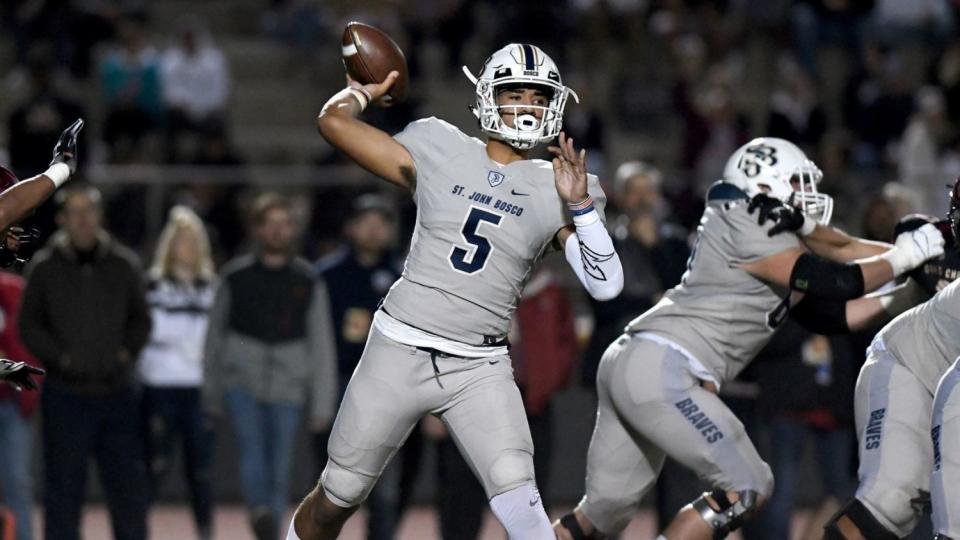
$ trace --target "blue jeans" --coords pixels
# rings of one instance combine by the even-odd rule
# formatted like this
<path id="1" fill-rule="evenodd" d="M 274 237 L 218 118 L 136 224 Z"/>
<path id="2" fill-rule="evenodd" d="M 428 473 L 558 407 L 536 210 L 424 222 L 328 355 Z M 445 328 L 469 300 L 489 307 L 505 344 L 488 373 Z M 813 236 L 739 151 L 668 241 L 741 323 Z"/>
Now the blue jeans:
<path id="1" fill-rule="evenodd" d="M 0 405 L 0 448 L 3 454 L 0 458 L 0 489 L 3 495 L 0 503 L 10 508 L 16 521 L 16 540 L 33 540 L 32 516 L 32 483 L 30 458 L 32 441 L 30 423 L 20 415 L 19 406 L 15 401 L 2 401 Z"/>
<path id="2" fill-rule="evenodd" d="M 259 402 L 250 392 L 234 386 L 225 392 L 225 405 L 236 436 L 239 453 L 241 483 L 247 505 L 252 509 L 269 508 L 278 524 L 289 506 L 289 483 L 294 441 L 303 406 L 280 403 Z"/>
<path id="3" fill-rule="evenodd" d="M 854 436 L 850 429 L 841 429 L 828 431 L 815 428 L 806 423 L 783 417 L 774 417 L 768 424 L 771 452 L 771 467 L 777 485 L 770 499 L 763 508 L 761 517 L 768 538 L 790 538 L 790 523 L 799 479 L 800 465 L 807 439 L 813 437 L 817 463 L 825 497 L 830 496 L 842 504 L 852 493 L 851 461 Z"/>

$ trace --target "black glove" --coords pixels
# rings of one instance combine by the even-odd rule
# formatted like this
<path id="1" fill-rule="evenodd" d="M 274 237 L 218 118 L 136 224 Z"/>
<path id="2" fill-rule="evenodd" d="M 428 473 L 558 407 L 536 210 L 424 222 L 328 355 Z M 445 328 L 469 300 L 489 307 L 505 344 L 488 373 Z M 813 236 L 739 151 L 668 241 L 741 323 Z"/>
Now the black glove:
<path id="1" fill-rule="evenodd" d="M 769 196 L 761 192 L 753 197 L 748 206 L 748 215 L 759 209 L 758 224 L 762 226 L 768 220 L 777 223 L 768 232 L 768 236 L 772 237 L 783 232 L 798 232 L 803 226 L 806 218 L 800 209 L 784 203 L 780 200 Z"/>
<path id="2" fill-rule="evenodd" d="M 35 228 L 29 227 L 25 229 L 19 226 L 12 226 L 7 231 L 7 235 L 0 244 L 0 267 L 9 267 L 15 264 L 22 265 L 29 261 L 40 246 L 40 231 Z"/>
<path id="3" fill-rule="evenodd" d="M 39 229 L 32 227 L 14 227 L 13 229 L 19 229 L 18 236 L 18 247 L 16 253 L 16 262 L 20 265 L 26 264 L 41 246 L 41 234 Z"/>
<path id="4" fill-rule="evenodd" d="M 31 390 L 36 390 L 38 386 L 32 375 L 42 375 L 46 372 L 42 369 L 33 367 L 23 362 L 14 362 L 10 360 L 0 359 L 0 380 L 4 380 L 18 390 L 26 389 Z"/>
<path id="5" fill-rule="evenodd" d="M 53 158 L 50 164 L 63 163 L 69 167 L 71 174 L 75 172 L 77 167 L 77 138 L 80 131 L 84 126 L 84 121 L 82 118 L 77 120 L 62 132 L 53 151 Z"/>

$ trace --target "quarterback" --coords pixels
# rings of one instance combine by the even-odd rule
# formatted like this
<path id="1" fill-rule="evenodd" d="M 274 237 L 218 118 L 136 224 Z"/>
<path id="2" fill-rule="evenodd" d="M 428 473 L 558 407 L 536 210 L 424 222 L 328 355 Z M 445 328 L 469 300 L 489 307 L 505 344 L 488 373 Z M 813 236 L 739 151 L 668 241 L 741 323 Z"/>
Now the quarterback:
<path id="1" fill-rule="evenodd" d="M 386 465 L 423 415 L 439 416 L 483 486 L 492 510 L 512 539 L 551 539 L 555 537 L 535 486 L 531 437 L 520 395 L 513 378 L 506 338 L 522 289 L 539 260 L 551 250 L 561 250 L 587 291 L 596 299 L 610 299 L 621 292 L 623 277 L 620 262 L 602 221 L 605 197 L 595 176 L 586 173 L 586 156 L 561 130 L 565 104 L 577 95 L 562 83 L 556 64 L 537 46 L 510 43 L 490 56 L 477 76 L 463 68 L 477 95 L 473 109 L 487 142 L 469 136 L 451 124 L 433 117 L 415 121 L 394 137 L 358 119 L 366 106 L 379 103 L 396 78 L 395 71 L 381 84 L 351 85 L 328 100 L 317 120 L 321 136 L 366 169 L 411 193 L 417 206 L 417 221 L 402 277 L 392 286 L 375 318 L 362 358 L 350 381 L 329 438 L 329 458 L 319 482 L 298 508 L 287 538 L 312 540 L 335 538 L 347 518 L 360 506 Z M 552 162 L 528 158 L 531 148 L 559 137 L 557 146 L 551 146 Z"/>
<path id="2" fill-rule="evenodd" d="M 894 246 L 856 239 L 826 225 L 832 211 L 832 200 L 815 189 L 822 174 L 797 146 L 782 139 L 760 137 L 739 148 L 727 162 L 722 179 L 710 188 L 694 249 L 680 285 L 667 292 L 658 304 L 631 322 L 622 337 L 609 346 L 600 363 L 597 380 L 599 402 L 596 424 L 588 453 L 585 495 L 576 509 L 554 524 L 559 538 L 577 540 L 616 537 L 632 518 L 643 495 L 654 485 L 666 456 L 672 457 L 711 484 L 713 489 L 682 509 L 661 536 L 671 540 L 725 538 L 773 491 L 773 476 L 746 434 L 742 424 L 714 393 L 725 382 L 733 379 L 754 357 L 790 313 L 813 332 L 830 333 L 856 329 L 904 305 L 907 285 L 885 298 L 860 297 L 943 252 L 943 236 L 930 223 L 898 237 Z M 776 223 L 758 227 L 750 209 L 771 200 L 785 204 Z M 776 234 L 791 223 L 798 234 Z"/>

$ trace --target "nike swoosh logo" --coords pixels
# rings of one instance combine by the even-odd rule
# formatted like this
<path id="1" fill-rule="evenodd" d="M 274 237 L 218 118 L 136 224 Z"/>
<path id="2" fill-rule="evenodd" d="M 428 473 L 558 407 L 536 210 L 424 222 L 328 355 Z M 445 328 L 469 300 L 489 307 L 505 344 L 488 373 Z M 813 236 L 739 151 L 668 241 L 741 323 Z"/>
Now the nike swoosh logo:
<path id="1" fill-rule="evenodd" d="M 540 501 L 540 498 L 538 497 L 534 499 L 529 501 L 529 506 L 532 507 L 536 506 Z"/>
<path id="2" fill-rule="evenodd" d="M 496 361 L 489 361 L 489 364 L 491 365 L 495 365 L 500 362 L 499 361 L 499 360 L 494 360 Z"/>
<path id="3" fill-rule="evenodd" d="M 520 193 L 513 189 L 511 189 L 511 194 L 517 196 L 528 196 L 531 194 L 525 193 Z"/>

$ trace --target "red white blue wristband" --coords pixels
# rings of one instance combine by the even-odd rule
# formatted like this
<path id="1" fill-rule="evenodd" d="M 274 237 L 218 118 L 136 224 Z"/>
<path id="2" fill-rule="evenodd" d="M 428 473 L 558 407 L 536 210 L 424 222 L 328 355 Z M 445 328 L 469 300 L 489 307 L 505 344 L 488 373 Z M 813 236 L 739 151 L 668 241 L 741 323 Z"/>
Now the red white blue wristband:
<path id="1" fill-rule="evenodd" d="M 573 216 L 581 216 L 587 214 L 595 209 L 592 197 L 588 195 L 584 200 L 577 203 L 568 203 L 568 208 Z"/>

